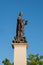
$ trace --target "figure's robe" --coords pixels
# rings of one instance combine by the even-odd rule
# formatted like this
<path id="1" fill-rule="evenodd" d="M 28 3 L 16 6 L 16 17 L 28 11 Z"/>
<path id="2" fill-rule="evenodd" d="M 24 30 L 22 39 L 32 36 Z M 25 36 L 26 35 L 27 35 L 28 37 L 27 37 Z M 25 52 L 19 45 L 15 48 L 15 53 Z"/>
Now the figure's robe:
<path id="1" fill-rule="evenodd" d="M 16 36 L 22 37 L 24 33 L 24 24 L 22 18 L 18 18 L 17 21 L 17 27 L 16 32 Z"/>

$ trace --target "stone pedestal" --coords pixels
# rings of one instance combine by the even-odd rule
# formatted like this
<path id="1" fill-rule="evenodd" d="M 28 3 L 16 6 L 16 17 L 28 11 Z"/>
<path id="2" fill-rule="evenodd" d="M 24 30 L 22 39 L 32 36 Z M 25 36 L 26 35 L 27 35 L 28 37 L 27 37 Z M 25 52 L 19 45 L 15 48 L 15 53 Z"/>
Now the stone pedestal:
<path id="1" fill-rule="evenodd" d="M 26 44 L 28 43 L 13 43 L 12 46 L 14 49 L 14 65 L 27 65 L 26 53 L 26 49 L 28 45 Z"/>

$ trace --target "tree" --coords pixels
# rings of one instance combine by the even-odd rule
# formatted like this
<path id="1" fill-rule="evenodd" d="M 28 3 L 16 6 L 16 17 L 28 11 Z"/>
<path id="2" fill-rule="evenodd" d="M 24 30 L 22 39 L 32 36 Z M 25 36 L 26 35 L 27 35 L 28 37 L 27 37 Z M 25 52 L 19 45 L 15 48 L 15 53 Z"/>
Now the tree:
<path id="1" fill-rule="evenodd" d="M 43 56 L 39 56 L 39 54 L 34 54 L 36 55 L 30 54 L 27 59 L 27 65 L 43 65 Z"/>
<path id="2" fill-rule="evenodd" d="M 38 54 L 31 54 L 29 55 L 28 56 L 27 61 L 27 65 L 43 65 L 43 56 Z M 7 58 L 1 62 L 5 65 L 14 65 L 14 63 L 12 64 Z"/>
<path id="3" fill-rule="evenodd" d="M 12 64 L 7 58 L 1 62 L 4 64 L 5 65 L 12 65 Z"/>

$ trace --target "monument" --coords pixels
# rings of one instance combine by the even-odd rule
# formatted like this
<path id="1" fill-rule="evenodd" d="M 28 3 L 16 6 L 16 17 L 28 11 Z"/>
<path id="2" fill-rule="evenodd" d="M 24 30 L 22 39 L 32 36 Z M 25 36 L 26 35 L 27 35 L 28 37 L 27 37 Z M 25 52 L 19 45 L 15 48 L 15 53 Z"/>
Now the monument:
<path id="1" fill-rule="evenodd" d="M 25 22 L 22 17 L 23 15 L 20 11 L 18 18 L 17 19 L 16 32 L 16 37 L 15 35 L 13 42 L 12 40 L 13 44 L 12 42 L 12 48 L 14 48 L 14 65 L 27 65 L 26 52 L 26 50 L 28 46 L 26 38 L 24 35 L 24 28 L 26 24 L 27 26 L 28 21 L 26 20 Z"/>

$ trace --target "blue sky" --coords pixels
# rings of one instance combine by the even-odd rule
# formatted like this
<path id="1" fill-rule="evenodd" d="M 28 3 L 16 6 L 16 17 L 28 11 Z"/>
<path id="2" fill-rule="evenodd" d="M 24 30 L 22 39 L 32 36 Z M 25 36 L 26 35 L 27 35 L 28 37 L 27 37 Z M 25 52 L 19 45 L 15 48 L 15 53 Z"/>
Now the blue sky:
<path id="1" fill-rule="evenodd" d="M 23 17 L 26 21 L 27 19 L 29 23 L 25 28 L 25 35 L 27 39 L 29 47 L 28 47 L 27 51 L 27 55 L 31 53 L 33 54 L 40 53 L 38 54 L 43 55 L 43 0 L 0 0 L 0 65 L 4 65 L 2 64 L 2 60 L 6 58 L 10 59 L 11 62 L 13 62 L 13 50 L 11 46 L 12 42 L 12 39 L 13 41 L 15 34 L 16 36 L 16 26 L 17 18 L 19 14 L 20 11 L 24 12 L 23 13 Z"/>

